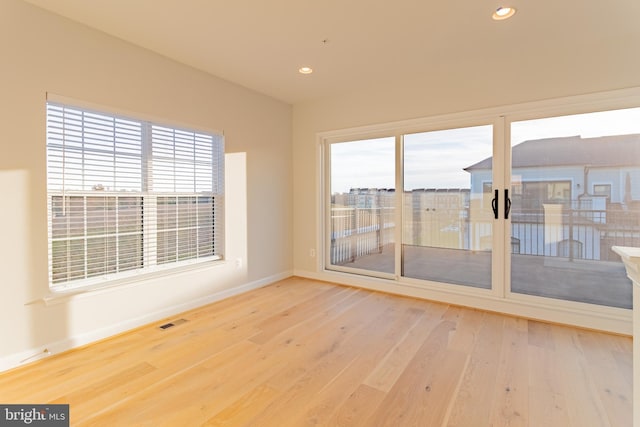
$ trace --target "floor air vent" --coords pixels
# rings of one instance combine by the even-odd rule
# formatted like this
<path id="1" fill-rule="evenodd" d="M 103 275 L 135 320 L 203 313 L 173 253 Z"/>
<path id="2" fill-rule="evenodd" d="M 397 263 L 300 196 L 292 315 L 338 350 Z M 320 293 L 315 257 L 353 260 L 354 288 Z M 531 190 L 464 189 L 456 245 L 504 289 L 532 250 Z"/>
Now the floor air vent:
<path id="1" fill-rule="evenodd" d="M 167 323 L 160 326 L 159 327 L 160 329 L 165 330 L 170 328 L 187 322 L 189 320 L 183 319 L 179 319 L 172 322 Z"/>

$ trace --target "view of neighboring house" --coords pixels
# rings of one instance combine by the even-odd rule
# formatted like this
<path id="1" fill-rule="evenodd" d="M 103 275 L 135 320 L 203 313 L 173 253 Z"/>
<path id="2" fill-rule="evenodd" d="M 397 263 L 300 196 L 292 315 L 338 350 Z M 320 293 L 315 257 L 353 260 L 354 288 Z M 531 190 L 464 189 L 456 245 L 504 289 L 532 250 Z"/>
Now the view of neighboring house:
<path id="1" fill-rule="evenodd" d="M 576 136 L 525 141 L 512 147 L 512 190 L 511 195 L 512 253 L 604 260 L 617 257 L 611 251 L 611 246 L 616 245 L 636 246 L 640 244 L 640 134 L 590 138 Z M 491 198 L 491 175 L 492 157 L 465 168 L 471 175 L 471 194 L 483 193 L 483 204 L 487 204 Z"/>

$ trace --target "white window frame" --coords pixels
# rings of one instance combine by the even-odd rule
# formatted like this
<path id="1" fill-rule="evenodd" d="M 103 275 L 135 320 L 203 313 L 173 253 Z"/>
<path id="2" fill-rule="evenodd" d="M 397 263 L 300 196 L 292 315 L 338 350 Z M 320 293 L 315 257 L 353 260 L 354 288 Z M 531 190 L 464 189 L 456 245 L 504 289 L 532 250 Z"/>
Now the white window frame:
<path id="1" fill-rule="evenodd" d="M 140 191 L 114 191 L 117 189 L 76 189 L 68 190 L 51 188 L 49 165 L 48 159 L 47 181 L 48 255 L 49 287 L 52 292 L 62 292 L 114 285 L 144 278 L 153 273 L 165 274 L 197 266 L 201 266 L 224 260 L 224 133 L 216 131 L 203 131 L 194 129 L 190 126 L 172 126 L 157 120 L 140 118 L 135 114 L 126 114 L 114 113 L 111 109 L 98 107 L 56 96 L 47 96 L 47 104 L 139 123 L 142 125 L 141 169 L 140 174 L 141 186 Z M 86 278 L 87 270 L 85 258 L 85 277 L 54 283 L 53 278 L 52 219 L 52 198 L 56 196 L 66 198 L 75 197 L 95 197 L 116 198 L 116 207 L 118 197 L 139 197 L 143 204 L 140 218 L 143 225 L 141 233 L 142 245 L 142 267 L 120 272 L 102 274 Z M 152 134 L 154 128 L 171 130 L 182 135 L 194 135 L 194 164 L 189 161 L 182 162 L 194 170 L 194 182 L 208 176 L 207 169 L 197 165 L 197 137 L 211 138 L 211 185 L 205 190 L 201 184 L 194 183 L 194 191 L 186 191 L 185 187 L 174 186 L 173 191 L 166 189 L 166 183 L 172 179 L 178 183 L 178 174 L 173 173 L 173 177 L 160 177 L 155 180 L 164 180 L 165 186 L 162 191 L 153 191 L 153 170 L 154 160 Z M 170 231 L 176 232 L 176 254 L 178 254 L 178 233 L 191 231 L 200 228 L 208 227 L 198 222 L 199 202 L 204 198 L 210 198 L 212 211 L 211 220 L 210 252 L 200 258 L 198 253 L 200 240 L 196 239 L 195 246 L 196 256 L 185 259 L 158 264 L 158 197 L 176 198 L 176 225 Z M 195 225 L 182 227 L 177 223 L 178 209 L 177 200 L 184 197 L 195 198 L 193 210 L 196 218 Z M 174 139 L 174 166 L 180 162 L 175 155 L 177 144 Z M 49 138 L 47 137 L 47 157 L 49 160 Z M 209 244 L 205 238 L 203 247 Z M 47 122 L 47 135 L 50 126 Z M 86 230 L 84 240 L 87 241 Z M 121 235 L 117 231 L 115 236 Z"/>

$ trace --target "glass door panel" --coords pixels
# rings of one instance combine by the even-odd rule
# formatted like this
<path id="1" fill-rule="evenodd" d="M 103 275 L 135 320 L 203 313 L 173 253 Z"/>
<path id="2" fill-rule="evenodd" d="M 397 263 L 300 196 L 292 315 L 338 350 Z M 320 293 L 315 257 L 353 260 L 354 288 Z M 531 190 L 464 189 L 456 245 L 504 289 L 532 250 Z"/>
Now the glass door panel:
<path id="1" fill-rule="evenodd" d="M 612 246 L 640 246 L 640 108 L 636 108 L 515 122 L 511 124 L 512 181 L 511 188 L 511 292 L 631 309 L 632 299 L 632 287 L 619 257 L 611 250 Z"/>
<path id="2" fill-rule="evenodd" d="M 382 138 L 330 144 L 330 185 L 331 199 L 329 255 L 330 267 L 350 268 L 391 274 L 395 274 L 395 237 L 395 137 Z"/>
<path id="3" fill-rule="evenodd" d="M 492 174 L 493 126 L 480 126 L 427 132 L 405 135 L 403 141 L 404 162 L 402 256 L 402 275 L 406 277 L 490 289 L 492 281 L 491 275 L 494 214 L 492 210 Z"/>

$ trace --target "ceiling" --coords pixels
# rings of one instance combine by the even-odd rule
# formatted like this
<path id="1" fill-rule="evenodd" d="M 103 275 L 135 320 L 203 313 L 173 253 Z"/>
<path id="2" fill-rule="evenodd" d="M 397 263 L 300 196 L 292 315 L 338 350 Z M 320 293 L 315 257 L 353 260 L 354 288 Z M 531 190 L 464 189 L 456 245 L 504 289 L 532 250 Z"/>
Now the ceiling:
<path id="1" fill-rule="evenodd" d="M 500 4 L 500 0 L 325 0 L 321 1 L 299 0 L 24 0 L 33 4 L 206 72 L 289 103 L 294 104 L 352 91 L 364 91 L 400 81 L 422 81 L 438 79 L 458 80 L 484 78 L 497 73 L 534 79 L 541 69 L 564 71 L 567 76 L 585 66 L 594 67 L 604 61 L 620 66 L 640 52 L 640 0 L 603 0 L 508 0 L 508 4 Z M 491 20 L 491 13 L 500 5 L 515 6 L 519 11 L 507 21 Z M 311 66 L 315 73 L 306 76 L 298 73 L 300 66 Z"/>

